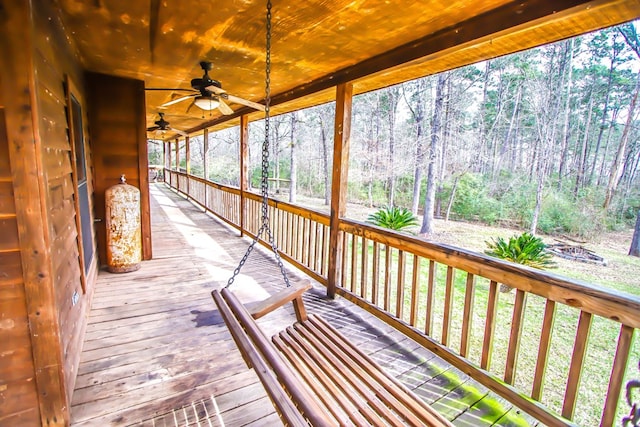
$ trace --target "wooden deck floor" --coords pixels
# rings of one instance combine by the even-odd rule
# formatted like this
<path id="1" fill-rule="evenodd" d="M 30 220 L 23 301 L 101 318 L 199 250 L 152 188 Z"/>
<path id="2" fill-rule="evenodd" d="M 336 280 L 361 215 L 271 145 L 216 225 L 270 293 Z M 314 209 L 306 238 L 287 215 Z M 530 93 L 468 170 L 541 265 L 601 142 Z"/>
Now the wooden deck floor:
<path id="1" fill-rule="evenodd" d="M 124 274 L 100 273 L 88 326 L 72 404 L 72 426 L 138 425 L 171 426 L 269 426 L 281 424 L 256 375 L 246 367 L 215 307 L 210 295 L 211 290 L 224 284 L 247 248 L 247 241 L 161 184 L 152 184 L 152 219 L 154 260 L 143 262 L 140 271 Z M 343 300 L 327 300 L 319 286 L 304 297 L 309 311 L 319 313 L 383 366 L 458 425 L 465 426 L 496 425 L 536 425 L 533 420 L 473 381 L 467 376 L 385 324 Z M 255 250 L 232 289 L 245 301 L 263 299 L 268 293 L 284 286 L 272 258 L 262 250 Z M 290 305 L 258 321 L 269 336 L 295 321 Z M 302 273 L 292 272 L 293 280 L 299 280 Z"/>

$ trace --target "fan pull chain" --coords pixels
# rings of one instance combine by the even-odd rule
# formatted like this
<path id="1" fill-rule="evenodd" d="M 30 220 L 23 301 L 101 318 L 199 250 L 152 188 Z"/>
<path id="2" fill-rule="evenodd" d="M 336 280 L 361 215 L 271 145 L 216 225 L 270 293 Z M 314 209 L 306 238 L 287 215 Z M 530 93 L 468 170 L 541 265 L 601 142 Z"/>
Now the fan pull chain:
<path id="1" fill-rule="evenodd" d="M 231 286 L 264 232 L 268 240 L 287 288 L 291 285 L 269 224 L 268 205 L 268 183 L 270 120 L 270 100 L 271 102 L 270 89 L 271 55 L 271 33 L 272 27 L 271 20 L 272 16 L 271 9 L 272 7 L 271 0 L 267 0 L 266 11 L 266 50 L 265 83 L 265 138 L 262 147 L 262 165 L 261 192 L 262 198 L 261 215 L 261 226 L 232 275 L 225 287 L 227 288 Z"/>

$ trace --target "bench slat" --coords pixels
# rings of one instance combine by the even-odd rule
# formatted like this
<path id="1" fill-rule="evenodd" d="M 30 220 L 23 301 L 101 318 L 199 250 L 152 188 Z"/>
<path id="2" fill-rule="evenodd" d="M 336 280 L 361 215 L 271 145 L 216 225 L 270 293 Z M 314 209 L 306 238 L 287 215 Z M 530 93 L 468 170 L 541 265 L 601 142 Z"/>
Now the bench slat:
<path id="1" fill-rule="evenodd" d="M 272 337 L 272 340 L 276 346 L 290 361 L 297 373 L 301 375 L 306 384 L 310 386 L 327 409 L 334 417 L 340 425 L 349 425 L 351 422 L 358 426 L 365 427 L 371 425 L 360 413 L 347 397 L 342 389 L 338 388 L 326 374 L 317 366 L 306 352 L 294 341 L 285 332 Z M 336 403 L 341 402 L 342 406 Z"/>
<path id="2" fill-rule="evenodd" d="M 303 325 L 296 323 L 294 328 L 287 328 L 287 333 L 300 343 L 307 347 L 307 351 L 314 357 L 318 357 L 318 363 L 324 368 L 326 373 L 333 372 L 336 381 L 340 383 L 342 387 L 352 387 L 353 391 L 350 395 L 354 396 L 357 392 L 361 397 L 375 412 L 378 418 L 369 420 L 375 425 L 383 425 L 387 423 L 399 427 L 404 425 L 389 407 L 394 408 L 398 407 L 388 400 L 390 396 L 385 390 L 384 386 L 367 381 L 365 372 L 360 368 L 351 364 L 344 356 L 337 347 L 322 342 L 306 328 L 307 324 Z M 423 424 L 414 418 L 410 424 L 417 427 Z"/>
<path id="3" fill-rule="evenodd" d="M 324 353 L 318 352 L 313 344 L 309 343 L 307 339 L 301 335 L 299 330 L 289 327 L 284 333 L 292 340 L 301 347 L 304 352 L 311 358 L 319 369 L 328 376 L 335 386 L 343 390 L 350 402 L 357 407 L 370 425 L 387 425 L 385 420 L 392 418 L 391 412 L 376 397 L 376 396 L 359 381 L 356 376 L 347 369 L 336 359 L 331 360 L 331 356 Z M 336 404 L 346 410 L 345 401 L 336 401 Z"/>
<path id="4" fill-rule="evenodd" d="M 316 328 L 315 333 L 325 341 L 334 344 L 347 354 L 349 360 L 361 369 L 365 369 L 378 383 L 386 385 L 386 390 L 393 394 L 395 398 L 408 408 L 422 420 L 427 420 L 437 425 L 439 424 L 450 425 L 449 421 L 416 395 L 397 379 L 383 371 L 378 364 L 361 351 L 355 347 L 341 334 L 324 319 L 319 316 L 310 316 L 308 324 Z"/>
<path id="5" fill-rule="evenodd" d="M 224 320 L 238 347 L 251 365 L 266 389 L 269 390 L 269 395 L 275 407 L 288 424 L 288 425 L 298 427 L 308 426 L 308 424 L 290 398 L 266 363 L 261 357 L 240 324 L 235 317 L 230 308 L 215 289 L 212 293 L 213 298 Z"/>

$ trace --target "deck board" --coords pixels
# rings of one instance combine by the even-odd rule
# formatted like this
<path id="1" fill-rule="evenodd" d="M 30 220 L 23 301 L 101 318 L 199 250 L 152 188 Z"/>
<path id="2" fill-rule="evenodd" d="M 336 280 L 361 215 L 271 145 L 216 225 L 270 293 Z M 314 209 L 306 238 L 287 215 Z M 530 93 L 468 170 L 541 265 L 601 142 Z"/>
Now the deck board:
<path id="1" fill-rule="evenodd" d="M 225 426 L 269 426 L 281 424 L 256 375 L 246 367 L 210 296 L 210 290 L 223 287 L 247 248 L 248 240 L 240 238 L 237 231 L 216 220 L 161 184 L 151 184 L 151 199 L 154 260 L 143 262 L 140 271 L 123 274 L 100 272 L 87 330 L 72 403 L 72 426 L 135 426 L 175 426 L 190 425 Z M 308 311 L 322 316 L 387 370 L 436 407 L 440 406 L 455 425 L 490 425 L 495 422 L 508 426 L 508 415 L 518 413 L 510 405 L 482 421 L 495 396 L 435 355 L 369 314 L 341 299 L 328 300 L 319 285 L 314 283 L 315 288 L 303 296 Z M 232 288 L 243 302 L 260 301 L 284 286 L 278 269 L 268 252 L 261 248 L 253 252 Z M 257 320 L 266 335 L 272 335 L 295 321 L 294 309 L 289 305 Z M 302 280 L 302 273 L 289 269 L 292 281 Z M 531 420 L 520 416 L 519 421 Z M 477 393 L 465 386 L 475 387 Z"/>

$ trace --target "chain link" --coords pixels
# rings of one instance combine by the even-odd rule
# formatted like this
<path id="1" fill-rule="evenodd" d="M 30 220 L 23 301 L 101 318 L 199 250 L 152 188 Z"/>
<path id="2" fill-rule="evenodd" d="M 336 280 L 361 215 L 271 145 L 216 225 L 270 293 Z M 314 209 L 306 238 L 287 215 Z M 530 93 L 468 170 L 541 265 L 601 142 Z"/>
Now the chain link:
<path id="1" fill-rule="evenodd" d="M 253 250 L 263 233 L 266 233 L 266 239 L 270 245 L 287 288 L 291 285 L 269 224 L 268 185 L 270 133 L 270 109 L 271 93 L 270 84 L 271 62 L 271 35 L 272 25 L 271 0 L 267 0 L 266 11 L 266 49 L 265 82 L 265 138 L 262 147 L 262 170 L 261 187 L 262 203 L 261 212 L 262 216 L 261 221 L 261 226 L 229 280 L 226 286 L 227 288 L 231 286 Z"/>

